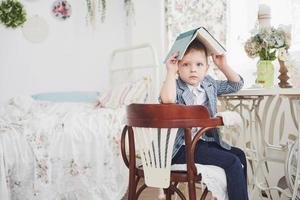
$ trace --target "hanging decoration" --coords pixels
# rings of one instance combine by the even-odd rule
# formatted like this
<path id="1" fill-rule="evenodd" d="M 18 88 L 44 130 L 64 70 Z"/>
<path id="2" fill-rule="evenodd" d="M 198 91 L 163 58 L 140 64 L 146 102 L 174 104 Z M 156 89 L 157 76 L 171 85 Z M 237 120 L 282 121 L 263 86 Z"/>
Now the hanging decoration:
<path id="1" fill-rule="evenodd" d="M 92 25 L 94 28 L 96 24 L 97 17 L 100 17 L 101 23 L 104 23 L 106 16 L 107 4 L 107 0 L 86 0 L 87 10 L 86 21 L 88 25 Z M 132 0 L 123 0 L 124 4 L 124 9 L 127 17 L 129 17 L 133 16 L 134 12 L 134 6 Z"/>
<path id="2" fill-rule="evenodd" d="M 65 0 L 58 0 L 54 2 L 52 8 L 52 13 L 56 18 L 61 20 L 65 20 L 71 16 L 71 5 Z"/>
<path id="3" fill-rule="evenodd" d="M 103 23 L 105 19 L 106 15 L 106 0 L 101 0 L 101 7 L 100 5 L 99 7 L 100 4 L 98 3 L 98 12 L 99 10 L 101 13 L 101 22 Z"/>
<path id="4" fill-rule="evenodd" d="M 45 19 L 37 15 L 34 16 L 28 19 L 22 28 L 22 32 L 24 37 L 29 41 L 33 43 L 39 43 L 45 40 L 47 37 L 49 33 L 49 28 L 47 23 Z"/>
<path id="5" fill-rule="evenodd" d="M 22 4 L 16 0 L 5 0 L 0 3 L 0 20 L 6 27 L 11 28 L 15 28 L 20 26 L 23 25 L 26 20 L 26 12 Z"/>
<path id="6" fill-rule="evenodd" d="M 87 24 L 92 25 L 94 28 L 96 24 L 97 14 L 98 13 L 100 14 L 100 18 L 102 23 L 105 21 L 106 13 L 106 0 L 86 0 L 87 8 L 87 14 L 86 18 Z"/>
<path id="7" fill-rule="evenodd" d="M 134 15 L 134 6 L 132 0 L 124 0 L 124 6 L 127 18 L 128 17 L 130 17 Z"/>

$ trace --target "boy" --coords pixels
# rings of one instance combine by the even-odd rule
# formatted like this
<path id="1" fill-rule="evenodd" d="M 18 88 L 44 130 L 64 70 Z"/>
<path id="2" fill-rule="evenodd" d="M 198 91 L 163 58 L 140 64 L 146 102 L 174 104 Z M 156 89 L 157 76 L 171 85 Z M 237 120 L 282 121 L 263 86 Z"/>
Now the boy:
<path id="1" fill-rule="evenodd" d="M 189 105 L 195 104 L 207 106 L 212 117 L 217 113 L 217 96 L 223 94 L 235 92 L 241 89 L 243 85 L 243 79 L 237 73 L 233 71 L 227 63 L 225 55 L 212 55 L 213 61 L 224 74 L 228 80 L 224 81 L 216 80 L 206 74 L 208 70 L 207 51 L 205 46 L 197 40 L 194 40 L 189 46 L 182 60 L 178 61 L 176 58 L 177 54 L 172 55 L 166 62 L 167 73 L 165 81 L 161 89 L 160 96 L 162 103 L 175 103 Z M 215 129 L 206 133 L 198 143 L 195 152 L 195 162 L 201 164 L 218 166 L 224 169 L 226 174 L 228 196 L 230 200 L 248 200 L 247 185 L 247 164 L 244 152 L 240 148 L 231 147 L 222 140 L 219 135 L 219 129 Z M 172 164 L 182 164 L 186 163 L 185 153 L 184 136 L 183 129 L 180 129 L 177 134 L 174 146 Z M 179 77 L 176 80 L 177 72 Z"/>

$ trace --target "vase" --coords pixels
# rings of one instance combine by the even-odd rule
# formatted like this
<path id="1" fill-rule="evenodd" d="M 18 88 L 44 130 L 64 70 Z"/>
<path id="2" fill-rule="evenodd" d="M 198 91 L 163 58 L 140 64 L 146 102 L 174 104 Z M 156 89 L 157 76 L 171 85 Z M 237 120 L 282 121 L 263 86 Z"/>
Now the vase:
<path id="1" fill-rule="evenodd" d="M 256 83 L 260 84 L 264 87 L 266 88 L 273 87 L 274 85 L 274 65 L 273 65 L 271 60 L 259 60 L 257 64 L 257 74 Z"/>

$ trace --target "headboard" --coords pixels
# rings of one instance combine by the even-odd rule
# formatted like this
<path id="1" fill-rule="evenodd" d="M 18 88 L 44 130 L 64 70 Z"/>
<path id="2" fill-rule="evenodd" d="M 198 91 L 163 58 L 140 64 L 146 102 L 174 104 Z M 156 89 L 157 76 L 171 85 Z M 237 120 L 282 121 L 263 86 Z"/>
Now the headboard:
<path id="1" fill-rule="evenodd" d="M 154 48 L 149 44 L 143 44 L 134 46 L 126 48 L 117 49 L 112 52 L 109 63 L 110 77 L 110 83 L 111 85 L 115 84 L 119 84 L 123 82 L 127 81 L 131 79 L 133 80 L 141 77 L 142 76 L 146 76 L 151 78 L 151 82 L 152 92 L 151 96 L 157 99 L 159 90 L 159 72 L 158 74 L 159 67 L 159 63 L 157 58 L 157 54 Z"/>

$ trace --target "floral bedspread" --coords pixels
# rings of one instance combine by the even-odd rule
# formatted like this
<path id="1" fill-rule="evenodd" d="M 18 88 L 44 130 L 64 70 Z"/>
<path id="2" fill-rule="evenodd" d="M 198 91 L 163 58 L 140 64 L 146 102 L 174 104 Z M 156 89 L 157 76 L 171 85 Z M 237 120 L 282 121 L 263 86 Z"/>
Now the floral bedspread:
<path id="1" fill-rule="evenodd" d="M 101 200 L 120 200 L 127 190 L 128 171 L 122 161 L 119 148 L 119 141 L 125 113 L 125 109 L 115 109 L 95 108 L 94 104 L 72 103 L 55 103 L 36 101 L 28 97 L 17 97 L 10 100 L 8 104 L 1 108 L 0 117 L 0 200 L 32 200 L 36 199 L 43 200 Z"/>

